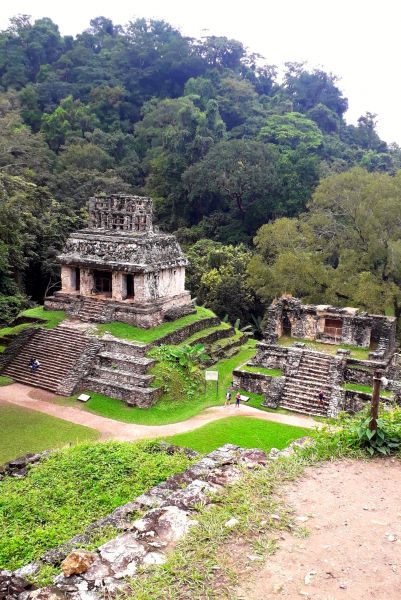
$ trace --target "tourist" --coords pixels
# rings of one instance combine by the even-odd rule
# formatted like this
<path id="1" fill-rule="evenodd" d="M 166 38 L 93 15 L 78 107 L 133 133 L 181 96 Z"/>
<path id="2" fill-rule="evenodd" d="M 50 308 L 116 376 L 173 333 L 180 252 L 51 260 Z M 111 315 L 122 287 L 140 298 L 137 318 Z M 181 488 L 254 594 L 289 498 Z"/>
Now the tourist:
<path id="1" fill-rule="evenodd" d="M 33 367 L 35 360 L 32 356 L 29 361 L 29 367 L 31 370 L 32 371 L 33 371 Z"/>
<path id="2" fill-rule="evenodd" d="M 31 368 L 33 373 L 35 373 L 38 369 L 40 365 L 40 362 L 35 358 L 33 361 Z"/>
<path id="3" fill-rule="evenodd" d="M 318 395 L 319 402 L 319 406 L 323 405 L 323 402 L 325 398 L 324 392 L 321 390 Z"/>
<path id="4" fill-rule="evenodd" d="M 231 402 L 231 391 L 228 389 L 227 389 L 224 406 L 230 406 Z"/>
<path id="5" fill-rule="evenodd" d="M 235 397 L 235 403 L 236 407 L 239 407 L 240 405 L 241 398 L 241 394 L 238 392 Z"/>

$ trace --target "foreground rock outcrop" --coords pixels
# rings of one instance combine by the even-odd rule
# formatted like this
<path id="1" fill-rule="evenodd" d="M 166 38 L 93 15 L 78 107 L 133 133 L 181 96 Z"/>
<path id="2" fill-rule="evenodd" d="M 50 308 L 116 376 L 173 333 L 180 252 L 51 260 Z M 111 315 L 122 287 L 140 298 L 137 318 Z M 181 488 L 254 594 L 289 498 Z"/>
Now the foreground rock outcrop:
<path id="1" fill-rule="evenodd" d="M 209 504 L 224 487 L 237 481 L 241 476 L 243 468 L 257 468 L 267 465 L 266 453 L 257 449 L 244 449 L 228 444 L 209 454 L 181 473 L 174 475 L 114 512 L 112 521 L 118 535 L 102 545 L 94 552 L 87 552 L 76 548 L 72 550 L 69 544 L 50 552 L 38 562 L 32 563 L 13 573 L 5 571 L 0 573 L 0 600 L 94 600 L 113 596 L 129 587 L 126 578 L 135 576 L 139 566 L 162 564 L 167 560 L 167 554 L 186 533 L 197 523 L 196 514 L 198 506 Z M 35 591 L 27 579 L 37 573 L 42 565 L 46 563 L 61 566 L 63 573 L 55 577 L 53 584 Z M 105 524 L 110 524 L 110 517 L 105 519 Z M 139 512 L 141 517 L 135 519 Z"/>

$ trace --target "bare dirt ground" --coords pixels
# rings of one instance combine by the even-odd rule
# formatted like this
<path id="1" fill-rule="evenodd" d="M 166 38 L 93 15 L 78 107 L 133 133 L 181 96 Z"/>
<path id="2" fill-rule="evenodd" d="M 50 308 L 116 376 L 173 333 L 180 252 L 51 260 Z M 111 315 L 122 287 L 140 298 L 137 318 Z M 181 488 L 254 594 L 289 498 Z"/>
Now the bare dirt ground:
<path id="1" fill-rule="evenodd" d="M 279 548 L 253 576 L 246 581 L 237 592 L 239 598 L 246 600 L 286 599 L 339 600 L 401 600 L 401 462 L 396 459 L 384 458 L 367 461 L 342 461 L 308 469 L 304 477 L 287 487 L 282 494 L 283 499 L 293 507 L 295 522 L 307 528 L 310 533 L 303 539 L 286 532 L 279 541 Z"/>

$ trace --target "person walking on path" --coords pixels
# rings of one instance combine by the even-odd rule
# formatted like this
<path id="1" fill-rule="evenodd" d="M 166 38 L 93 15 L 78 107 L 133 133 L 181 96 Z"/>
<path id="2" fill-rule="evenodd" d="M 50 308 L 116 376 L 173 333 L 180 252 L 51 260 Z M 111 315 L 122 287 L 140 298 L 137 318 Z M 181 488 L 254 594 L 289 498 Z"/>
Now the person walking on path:
<path id="1" fill-rule="evenodd" d="M 224 406 L 230 406 L 231 402 L 231 392 L 228 388 L 226 394 L 225 399 Z"/>
<path id="2" fill-rule="evenodd" d="M 235 403 L 236 407 L 240 407 L 241 395 L 238 391 L 235 397 Z"/>

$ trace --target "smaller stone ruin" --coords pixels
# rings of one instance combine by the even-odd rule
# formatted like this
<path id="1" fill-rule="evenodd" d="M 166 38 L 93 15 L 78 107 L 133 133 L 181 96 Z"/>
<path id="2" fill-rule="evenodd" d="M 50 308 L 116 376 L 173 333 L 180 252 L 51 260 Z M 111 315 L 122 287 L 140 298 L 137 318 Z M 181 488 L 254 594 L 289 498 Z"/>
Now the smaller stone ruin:
<path id="1" fill-rule="evenodd" d="M 371 394 L 344 388 L 344 384 L 351 383 L 371 386 L 374 371 L 379 370 L 387 379 L 386 389 L 393 393 L 393 399 L 399 403 L 401 396 L 401 377 L 400 356 L 395 352 L 396 319 L 380 315 L 372 315 L 355 308 L 339 308 L 327 305 L 303 305 L 299 299 L 287 295 L 273 301 L 267 312 L 267 323 L 263 341 L 258 343 L 256 355 L 248 365 L 254 367 L 253 372 L 238 368 L 233 371 L 234 387 L 251 392 L 264 394 L 265 398 L 263 405 L 273 408 L 281 407 L 293 411 L 323 416 L 336 416 L 340 410 L 354 412 L 370 401 Z M 336 352 L 327 353 L 310 345 L 307 341 L 316 341 L 324 344 L 347 345 L 370 349 L 367 360 L 354 358 L 348 348 L 337 348 Z M 382 401 L 389 401 L 388 397 L 382 397 Z M 260 367 L 260 372 L 255 372 L 255 367 Z M 279 374 L 270 371 L 278 370 Z"/>
<path id="2" fill-rule="evenodd" d="M 379 358 L 392 353 L 395 347 L 396 318 L 379 315 L 372 315 L 357 308 L 348 307 L 342 308 L 326 305 L 303 305 L 299 299 L 289 296 L 283 296 L 273 301 L 267 312 L 267 324 L 264 337 L 268 342 L 273 343 L 283 336 L 298 338 L 332 344 L 344 344 L 366 348 L 375 348 L 376 355 L 371 358 Z"/>

